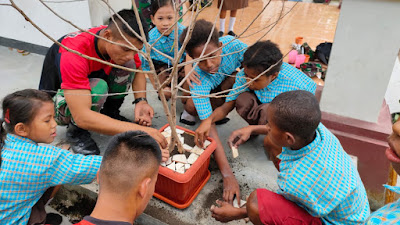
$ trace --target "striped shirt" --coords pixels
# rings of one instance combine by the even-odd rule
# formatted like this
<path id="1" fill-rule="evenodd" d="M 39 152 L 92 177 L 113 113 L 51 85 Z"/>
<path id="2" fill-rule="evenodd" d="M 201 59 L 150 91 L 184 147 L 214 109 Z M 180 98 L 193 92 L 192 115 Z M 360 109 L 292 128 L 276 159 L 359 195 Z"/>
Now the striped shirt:
<path id="1" fill-rule="evenodd" d="M 29 218 L 31 213 L 31 209 L 42 196 L 47 189 L 53 186 L 64 184 L 70 184 L 74 185 L 91 183 L 94 180 L 101 163 L 102 156 L 84 156 L 80 154 L 73 154 L 66 150 L 49 145 L 40 146 L 32 140 L 8 133 L 1 154 L 0 187 L 0 224 L 27 224 Z"/>
<path id="2" fill-rule="evenodd" d="M 367 219 L 370 214 L 369 204 L 364 186 L 354 165 L 351 159 L 343 149 L 339 141 L 324 125 L 320 124 L 316 131 L 316 138 L 308 145 L 298 150 L 291 150 L 288 148 L 283 148 L 282 153 L 277 157 L 281 159 L 280 166 L 280 172 L 278 176 L 278 184 L 279 188 L 278 193 L 282 195 L 287 199 L 294 202 L 309 212 L 312 216 L 321 218 L 325 224 L 361 224 Z"/>
<path id="3" fill-rule="evenodd" d="M 171 57 L 174 58 L 175 52 L 174 46 L 175 40 L 175 29 L 173 29 L 171 33 L 167 36 L 163 36 L 158 30 L 155 26 L 149 33 L 149 43 L 150 45 L 154 44 L 154 47 L 154 48 Z M 152 49 L 150 56 L 152 60 L 161 62 L 167 64 L 168 66 L 172 66 L 172 62 L 167 58 L 164 56 L 153 50 Z M 142 66 L 142 70 L 145 71 L 150 71 L 150 69 L 149 64 L 147 60 L 145 60 L 143 56 L 141 56 Z M 180 36 L 185 28 L 185 27 L 178 22 L 177 24 L 178 26 L 178 37 Z M 181 63 L 185 58 L 187 54 L 185 53 L 184 52 L 180 60 Z M 178 41 L 179 50 L 180 50 L 182 45 Z M 153 43 L 158 40 L 156 39 L 160 38 L 156 44 Z M 146 52 L 145 48 L 143 48 L 143 51 Z"/>
<path id="4" fill-rule="evenodd" d="M 241 63 L 243 60 L 243 55 L 247 47 L 247 45 L 231 36 L 230 35 L 219 38 L 219 40 L 223 45 L 228 44 L 222 48 L 221 58 L 221 62 L 217 73 L 212 74 L 202 71 L 197 65 L 195 70 L 200 76 L 201 85 L 199 85 L 192 83 L 194 87 L 190 89 L 194 94 L 191 95 L 196 97 L 196 94 L 202 95 L 208 95 L 211 91 L 221 84 L 224 79 L 228 76 L 225 75 L 230 75 L 235 72 L 237 68 L 241 67 Z M 206 97 L 200 98 L 193 98 L 194 105 L 201 120 L 207 119 L 212 113 L 212 109 L 210 101 L 210 98 Z"/>
<path id="5" fill-rule="evenodd" d="M 387 205 L 372 213 L 370 217 L 365 224 L 368 225 L 383 225 L 396 224 L 400 224 L 400 198 L 398 201 Z M 400 187 L 396 187 L 392 186 L 384 185 L 386 188 L 398 194 L 400 194 Z"/>
<path id="6" fill-rule="evenodd" d="M 316 83 L 310 78 L 302 72 L 296 68 L 286 63 L 282 63 L 280 71 L 278 75 L 269 85 L 262 89 L 253 91 L 261 103 L 269 103 L 278 95 L 284 92 L 296 90 L 305 90 L 315 94 L 316 88 Z M 226 102 L 236 100 L 238 96 L 242 93 L 251 90 L 246 86 L 242 86 L 247 83 L 243 68 L 236 76 L 235 84 L 232 89 L 238 88 L 238 89 L 230 91 L 229 95 L 226 99 Z"/>

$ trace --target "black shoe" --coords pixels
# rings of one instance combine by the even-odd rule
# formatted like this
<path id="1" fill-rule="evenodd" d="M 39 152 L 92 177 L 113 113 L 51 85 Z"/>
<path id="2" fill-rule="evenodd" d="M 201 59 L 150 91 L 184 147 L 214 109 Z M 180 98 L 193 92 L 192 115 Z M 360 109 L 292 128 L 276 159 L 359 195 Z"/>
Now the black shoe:
<path id="1" fill-rule="evenodd" d="M 215 122 L 216 125 L 222 125 L 230 121 L 230 119 L 226 117 L 220 120 Z"/>
<path id="2" fill-rule="evenodd" d="M 67 132 L 66 134 L 67 140 L 71 145 L 71 149 L 72 149 L 74 153 L 78 154 L 89 155 L 98 155 L 100 154 L 100 150 L 95 142 L 91 137 L 90 133 L 86 130 L 82 129 L 71 123 L 68 126 Z"/>
<path id="3" fill-rule="evenodd" d="M 124 98 L 117 99 L 107 98 L 106 102 L 104 103 L 103 108 L 99 112 L 110 117 L 114 119 L 127 122 L 132 122 L 132 121 L 123 116 L 120 115 L 120 111 L 119 109 L 121 106 L 124 100 Z"/>
<path id="4" fill-rule="evenodd" d="M 223 31 L 219 31 L 219 37 L 221 37 L 225 34 L 224 33 Z"/>
<path id="5" fill-rule="evenodd" d="M 179 122 L 180 121 L 181 123 L 191 126 L 193 126 L 197 123 L 194 121 L 189 121 L 185 119 L 182 119 L 182 114 L 184 113 L 181 113 L 180 118 Z"/>
<path id="6" fill-rule="evenodd" d="M 238 37 L 237 36 L 233 31 L 229 31 L 228 34 L 229 35 L 234 37 Z"/>
<path id="7" fill-rule="evenodd" d="M 53 213 L 48 213 L 46 216 L 46 220 L 45 224 L 54 225 L 60 225 L 62 223 L 63 219 L 61 215 Z"/>

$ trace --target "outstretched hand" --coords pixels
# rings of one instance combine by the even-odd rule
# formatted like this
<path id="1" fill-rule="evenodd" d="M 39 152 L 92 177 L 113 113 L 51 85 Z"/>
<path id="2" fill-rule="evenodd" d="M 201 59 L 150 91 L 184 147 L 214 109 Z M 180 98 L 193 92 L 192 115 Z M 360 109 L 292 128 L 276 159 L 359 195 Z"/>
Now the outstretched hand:
<path id="1" fill-rule="evenodd" d="M 237 220 L 246 217 L 246 209 L 235 208 L 230 204 L 228 202 L 217 200 L 216 203 L 220 206 L 216 206 L 212 205 L 210 209 L 212 213 L 212 217 L 216 219 L 218 221 L 225 223 L 233 220 Z"/>
<path id="2" fill-rule="evenodd" d="M 145 101 L 141 101 L 136 104 L 134 112 L 135 114 L 135 122 L 143 126 L 151 126 L 152 124 L 152 120 L 154 115 L 154 111 L 152 107 Z"/>
<path id="3" fill-rule="evenodd" d="M 252 133 L 252 130 L 250 126 L 246 126 L 246 127 L 233 131 L 228 139 L 228 142 L 230 146 L 238 147 L 240 145 L 246 142 L 250 137 Z"/>
<path id="4" fill-rule="evenodd" d="M 187 76 L 189 76 L 186 81 L 188 85 L 192 88 L 194 87 L 192 83 L 193 82 L 197 84 L 197 85 L 201 85 L 200 77 L 196 71 L 194 71 L 189 75 Z"/>
<path id="5" fill-rule="evenodd" d="M 235 196 L 238 202 L 238 205 L 240 205 L 240 189 L 238 183 L 236 179 L 233 175 L 231 175 L 223 178 L 223 187 L 224 185 L 223 194 L 223 199 L 226 203 L 227 202 L 232 205 L 233 204 L 233 200 Z"/>
<path id="6" fill-rule="evenodd" d="M 208 138 L 212 123 L 207 120 L 203 120 L 198 128 L 196 129 L 195 134 L 195 144 L 200 147 L 204 147 L 203 146 L 204 141 Z"/>

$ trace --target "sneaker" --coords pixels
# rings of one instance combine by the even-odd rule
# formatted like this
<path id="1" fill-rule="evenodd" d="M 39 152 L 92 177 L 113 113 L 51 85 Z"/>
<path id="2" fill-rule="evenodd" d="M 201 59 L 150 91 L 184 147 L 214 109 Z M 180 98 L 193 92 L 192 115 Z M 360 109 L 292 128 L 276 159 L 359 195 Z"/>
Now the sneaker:
<path id="1" fill-rule="evenodd" d="M 229 35 L 234 37 L 238 37 L 237 36 L 233 31 L 229 31 L 228 34 Z"/>
<path id="2" fill-rule="evenodd" d="M 66 135 L 67 139 L 71 146 L 72 151 L 77 154 L 90 155 L 99 155 L 100 151 L 96 143 L 91 137 L 90 133 L 86 130 L 82 129 L 71 123 L 68 126 Z"/>
<path id="3" fill-rule="evenodd" d="M 219 31 L 219 37 L 221 37 L 225 34 L 224 33 L 223 31 Z"/>
<path id="4" fill-rule="evenodd" d="M 119 109 L 121 106 L 124 100 L 124 98 L 117 99 L 107 98 L 106 102 L 104 103 L 103 108 L 99 112 L 110 117 L 118 120 L 128 122 L 133 122 L 120 114 L 120 110 Z"/>
<path id="5" fill-rule="evenodd" d="M 180 119 L 179 121 L 184 124 L 191 126 L 193 126 L 197 123 L 194 121 L 190 121 L 182 118 L 182 116 L 183 112 L 182 114 L 181 112 Z"/>
<path id="6" fill-rule="evenodd" d="M 220 120 L 215 122 L 216 125 L 222 125 L 230 121 L 230 119 L 226 117 Z"/>

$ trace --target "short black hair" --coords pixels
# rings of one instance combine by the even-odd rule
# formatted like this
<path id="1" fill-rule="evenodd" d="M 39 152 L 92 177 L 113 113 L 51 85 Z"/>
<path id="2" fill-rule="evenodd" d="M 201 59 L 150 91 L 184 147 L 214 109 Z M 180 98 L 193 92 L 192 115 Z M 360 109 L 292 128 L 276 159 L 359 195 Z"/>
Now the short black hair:
<path id="1" fill-rule="evenodd" d="M 115 35 L 119 35 L 119 30 L 118 32 L 117 25 L 121 30 L 121 31 L 131 37 L 135 38 L 139 40 L 136 36 L 115 13 L 109 20 L 109 24 L 108 27 Z M 124 9 L 120 11 L 117 14 L 123 18 L 127 23 L 136 33 L 140 35 L 140 30 L 139 25 L 137 21 L 136 16 L 134 11 L 129 9 Z M 146 38 L 147 40 L 148 34 L 148 25 L 141 13 L 139 13 L 139 15 L 142 25 Z M 113 18 L 115 20 L 115 24 L 113 20 Z"/>
<path id="2" fill-rule="evenodd" d="M 270 106 L 274 111 L 274 115 L 272 118 L 277 127 L 283 131 L 288 132 L 305 140 L 306 140 L 312 137 L 321 120 L 321 113 L 318 101 L 312 93 L 307 91 L 301 90 L 297 90 L 293 91 L 285 92 L 280 94 L 271 101 Z"/>
<path id="3" fill-rule="evenodd" d="M 261 41 L 257 42 L 248 48 L 244 54 L 243 65 L 249 68 L 254 68 L 257 72 L 262 73 L 270 67 L 278 62 L 278 64 L 273 67 L 266 73 L 263 75 L 269 76 L 279 72 L 282 64 L 282 60 L 281 60 L 283 56 L 278 46 L 274 43 L 268 40 L 266 41 Z"/>
<path id="4" fill-rule="evenodd" d="M 173 5 L 173 1 L 171 0 L 153 0 L 151 4 L 151 15 L 153 15 L 153 17 L 158 10 L 159 8 L 169 5 L 171 5 L 174 9 Z"/>
<path id="5" fill-rule="evenodd" d="M 199 20 L 197 20 L 194 25 L 191 37 L 187 44 L 185 48 L 186 51 L 192 58 L 193 54 L 193 49 L 202 45 L 206 44 L 207 40 L 211 32 L 212 34 L 209 44 L 214 44 L 217 48 L 219 45 L 219 36 L 217 31 L 214 26 L 214 30 L 213 28 L 213 24 L 203 19 Z M 188 32 L 188 27 L 186 28 L 185 28 L 180 36 L 179 41 L 181 43 L 183 43 Z"/>
<path id="6" fill-rule="evenodd" d="M 130 131 L 122 133 L 116 135 L 111 138 L 104 154 L 100 169 L 101 182 L 105 182 L 108 189 L 113 190 L 114 189 L 123 191 L 131 188 L 136 182 L 140 178 L 144 176 L 149 176 L 156 171 L 161 161 L 161 151 L 157 142 L 148 134 L 142 131 Z"/>

